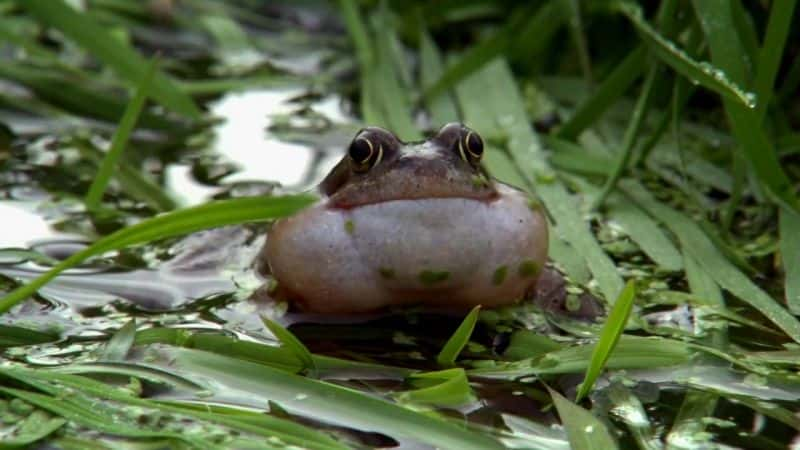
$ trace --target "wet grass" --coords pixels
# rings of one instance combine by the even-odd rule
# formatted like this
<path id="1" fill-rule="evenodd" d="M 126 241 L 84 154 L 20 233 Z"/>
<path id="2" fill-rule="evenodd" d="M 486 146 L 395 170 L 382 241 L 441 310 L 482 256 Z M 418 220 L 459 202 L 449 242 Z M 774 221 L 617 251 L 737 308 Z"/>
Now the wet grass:
<path id="1" fill-rule="evenodd" d="M 800 38 L 795 1 L 751 2 L 712 0 L 645 2 L 356 2 L 323 3 L 262 5 L 252 2 L 89 0 L 82 11 L 63 0 L 0 2 L 0 128 L 10 139 L 0 141 L 0 187 L 8 203 L 28 205 L 58 230 L 86 237 L 86 246 L 53 255 L 40 246 L 0 249 L 1 290 L 0 441 L 7 446 L 51 445 L 66 448 L 357 448 L 419 443 L 438 448 L 645 448 L 787 448 L 799 432 L 800 257 L 797 148 Z M 553 266 L 565 274 L 566 294 L 558 305 L 530 302 L 499 309 L 475 309 L 464 317 L 411 309 L 348 324 L 299 316 L 283 304 L 252 300 L 261 290 L 250 263 L 265 221 L 289 215 L 315 198 L 258 182 L 244 185 L 225 180 L 235 169 L 213 147 L 216 119 L 203 109 L 226 93 L 299 88 L 289 103 L 296 105 L 266 132 L 313 146 L 312 165 L 341 150 L 357 126 L 386 126 L 404 139 L 418 139 L 447 122 L 459 119 L 478 131 L 488 146 L 485 162 L 491 175 L 529 191 L 549 214 Z M 102 281 L 101 276 L 140 271 L 167 275 L 157 281 L 187 296 L 174 305 L 146 308 L 149 284 L 111 291 L 120 281 L 69 290 L 68 280 Z M 190 207 L 167 181 L 175 167 L 188 167 L 196 182 L 213 191 L 217 199 Z M 228 281 L 228 290 L 189 298 L 180 278 L 188 272 L 191 286 L 213 276 Z M 248 238 L 219 244 L 199 231 L 235 224 Z M 328 117 L 314 103 L 332 96 L 346 105 L 344 119 Z M 599 299 L 606 312 L 595 322 L 578 316 L 588 297 Z M 245 262 L 212 253 L 216 249 L 251 255 Z"/>

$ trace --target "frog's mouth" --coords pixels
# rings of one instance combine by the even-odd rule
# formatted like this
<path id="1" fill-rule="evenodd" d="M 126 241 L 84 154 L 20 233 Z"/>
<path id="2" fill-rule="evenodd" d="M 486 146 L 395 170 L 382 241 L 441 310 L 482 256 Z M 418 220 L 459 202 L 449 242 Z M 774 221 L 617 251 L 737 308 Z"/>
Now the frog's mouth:
<path id="1" fill-rule="evenodd" d="M 467 172 L 430 164 L 412 168 L 408 170 L 396 170 L 388 171 L 379 177 L 367 178 L 350 183 L 329 197 L 329 207 L 347 209 L 373 204 L 399 200 L 410 200 L 440 198 L 456 198 L 487 202 L 494 200 L 499 197 L 494 182 L 484 174 L 477 172 Z"/>

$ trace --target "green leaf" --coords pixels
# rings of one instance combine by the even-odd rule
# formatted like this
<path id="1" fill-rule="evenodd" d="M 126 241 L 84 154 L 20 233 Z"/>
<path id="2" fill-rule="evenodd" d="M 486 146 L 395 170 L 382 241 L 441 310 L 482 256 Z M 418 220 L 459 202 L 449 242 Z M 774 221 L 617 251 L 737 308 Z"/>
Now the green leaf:
<path id="1" fill-rule="evenodd" d="M 144 58 L 136 51 L 111 35 L 106 28 L 96 22 L 91 16 L 80 13 L 69 6 L 62 0 L 28 0 L 22 5 L 42 22 L 57 29 L 116 71 L 118 75 L 132 83 L 137 83 L 144 78 L 149 67 Z M 160 71 L 155 71 L 152 88 L 153 98 L 167 108 L 193 119 L 201 119 L 201 113 L 190 97 L 186 96 L 168 76 Z"/>
<path id="2" fill-rule="evenodd" d="M 424 89 L 428 89 L 441 77 L 444 70 L 439 50 L 427 31 L 423 29 L 420 35 L 420 46 L 419 50 L 420 66 L 420 83 Z M 458 121 L 458 114 L 454 100 L 451 92 L 446 92 L 434 97 L 426 97 L 426 106 L 431 115 L 432 122 L 436 125 L 442 125 L 448 123 Z"/>
<path id="3" fill-rule="evenodd" d="M 552 398 L 567 434 L 572 450 L 608 450 L 617 449 L 618 447 L 605 425 L 590 412 L 571 402 L 555 391 L 547 388 Z"/>
<path id="4" fill-rule="evenodd" d="M 240 406 L 266 405 L 269 400 L 277 402 L 289 411 L 305 415 L 314 419 L 341 424 L 356 429 L 365 429 L 422 442 L 439 448 L 480 449 L 499 449 L 504 448 L 493 438 L 471 431 L 463 427 L 404 408 L 368 394 L 334 384 L 290 374 L 263 365 L 201 351 L 181 348 L 157 350 L 163 355 L 159 358 L 173 370 L 188 377 L 215 381 L 207 387 L 213 392 L 222 395 L 235 391 L 242 393 L 236 398 Z"/>
<path id="5" fill-rule="evenodd" d="M 395 399 L 402 403 L 408 403 L 428 405 L 443 407 L 460 407 L 475 401 L 476 399 L 470 387 L 466 372 L 461 368 L 452 368 L 444 370 L 414 374 L 409 377 L 409 383 L 418 388 L 417 389 L 401 392 L 394 395 Z"/>
<path id="6" fill-rule="evenodd" d="M 246 222 L 273 219 L 291 214 L 315 201 L 315 196 L 305 194 L 300 195 L 277 197 L 255 197 L 216 201 L 202 205 L 172 212 L 152 218 L 122 229 L 97 241 L 85 249 L 70 256 L 48 271 L 26 284 L 10 292 L 0 300 L 0 313 L 7 311 L 13 306 L 27 298 L 63 271 L 76 266 L 91 257 L 108 251 L 120 249 L 128 246 L 189 233 L 205 229 Z"/>
<path id="7" fill-rule="evenodd" d="M 794 315 L 800 315 L 800 232 L 800 215 L 791 210 L 781 209 L 779 225 L 780 233 L 780 252 L 782 264 L 785 273 L 784 278 L 784 289 L 786 302 L 789 309 Z"/>
<path id="8" fill-rule="evenodd" d="M 764 117 L 771 98 L 777 73 L 781 63 L 787 38 L 791 29 L 796 0 L 775 0 L 770 5 L 770 14 L 763 45 L 759 53 L 755 79 L 753 85 L 758 102 L 756 109 L 756 115 L 760 118 Z"/>
<path id="9" fill-rule="evenodd" d="M 448 340 L 440 352 L 437 357 L 437 362 L 440 366 L 449 367 L 454 366 L 459 353 L 468 342 L 471 335 L 476 324 L 481 306 L 477 305 L 468 313 L 454 333 Z"/>
<path id="10" fill-rule="evenodd" d="M 795 196 L 793 186 L 780 164 L 773 146 L 761 124 L 761 120 L 753 109 L 725 99 L 723 103 L 734 135 L 745 157 L 751 165 L 760 183 L 769 193 L 773 201 L 800 213 L 800 204 Z M 693 5 L 705 33 L 714 64 L 721 69 L 732 82 L 742 84 L 748 79 L 748 71 L 741 57 L 744 51 L 733 21 L 730 1 L 724 0 L 693 0 Z"/>
<path id="11" fill-rule="evenodd" d="M 94 210 L 98 208 L 103 195 L 112 176 L 117 170 L 117 165 L 138 119 L 139 115 L 145 104 L 152 79 L 157 66 L 157 59 L 153 59 L 148 66 L 143 78 L 138 82 L 133 99 L 129 102 L 111 142 L 111 146 L 102 161 L 85 197 L 85 203 L 87 210 Z"/>
<path id="12" fill-rule="evenodd" d="M 27 448 L 36 442 L 45 438 L 63 426 L 67 421 L 61 418 L 55 418 L 42 411 L 34 411 L 20 422 L 16 425 L 16 429 L 11 433 L 4 433 L 3 439 L 0 443 L 0 449 L 25 447 Z"/>
<path id="13" fill-rule="evenodd" d="M 607 216 L 610 221 L 618 223 L 629 237 L 641 248 L 644 253 L 665 270 L 676 271 L 683 269 L 682 256 L 675 246 L 665 234 L 656 222 L 652 219 L 637 206 L 618 195 L 612 195 L 607 206 L 608 207 Z"/>
<path id="14" fill-rule="evenodd" d="M 317 369 L 312 355 L 308 348 L 293 334 L 288 330 L 279 324 L 262 315 L 262 322 L 270 331 L 283 345 L 289 351 L 302 363 L 304 369 L 308 371 L 312 376 L 316 377 Z"/>
<path id="15" fill-rule="evenodd" d="M 580 401 L 591 389 L 605 366 L 626 326 L 632 308 L 635 295 L 635 285 L 633 281 L 629 281 L 615 302 L 611 311 L 601 331 L 600 336 L 593 351 L 592 356 L 583 381 L 580 385 L 576 397 L 576 401 Z"/>
<path id="16" fill-rule="evenodd" d="M 101 359 L 107 361 L 124 361 L 127 355 L 134 343 L 136 332 L 136 323 L 135 319 L 131 319 L 113 335 L 106 345 L 102 353 Z"/>
<path id="17" fill-rule="evenodd" d="M 513 360 L 519 360 L 527 358 L 533 358 L 541 356 L 544 354 L 564 348 L 564 345 L 557 342 L 542 334 L 524 329 L 513 331 L 510 342 L 503 355 L 506 358 Z"/>
<path id="18" fill-rule="evenodd" d="M 690 80 L 697 82 L 704 87 L 717 93 L 744 106 L 751 108 L 755 106 L 755 98 L 754 94 L 747 92 L 734 81 L 730 79 L 719 69 L 708 63 L 701 63 L 696 61 L 672 42 L 661 35 L 647 23 L 639 6 L 629 2 L 619 2 L 617 8 L 627 17 L 636 28 L 642 38 L 659 58 L 663 62 Z"/>
<path id="19" fill-rule="evenodd" d="M 597 88 L 592 96 L 583 101 L 577 108 L 569 119 L 557 130 L 556 137 L 567 140 L 575 140 L 581 133 L 585 129 L 597 120 L 640 76 L 643 70 L 646 59 L 645 47 L 640 45 L 630 52 L 602 82 Z"/>
<path id="20" fill-rule="evenodd" d="M 29 329 L 22 327 L 11 325 L 0 324 L 0 348 L 40 344 L 55 341 L 59 339 L 58 333 L 47 333 Z"/>

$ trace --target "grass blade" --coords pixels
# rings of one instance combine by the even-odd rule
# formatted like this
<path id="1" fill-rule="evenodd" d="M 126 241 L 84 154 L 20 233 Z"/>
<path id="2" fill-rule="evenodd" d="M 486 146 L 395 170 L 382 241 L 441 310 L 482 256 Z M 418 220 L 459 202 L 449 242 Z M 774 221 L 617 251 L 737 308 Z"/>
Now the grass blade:
<path id="1" fill-rule="evenodd" d="M 666 270 L 677 271 L 683 268 L 682 256 L 675 246 L 659 227 L 656 222 L 634 204 L 617 195 L 613 195 L 609 200 L 607 215 L 609 220 L 617 222 L 630 237 L 642 250 L 649 257 L 660 266 Z"/>
<path id="2" fill-rule="evenodd" d="M 481 306 L 477 305 L 468 313 L 454 333 L 448 340 L 440 352 L 437 357 L 437 362 L 440 366 L 449 367 L 454 366 L 459 353 L 468 342 L 478 319 L 478 316 Z"/>
<path id="3" fill-rule="evenodd" d="M 617 449 L 618 447 L 605 425 L 590 412 L 571 402 L 555 391 L 547 388 L 552 398 L 567 434 L 571 450 L 608 450 Z"/>
<path id="4" fill-rule="evenodd" d="M 145 77 L 148 65 L 139 53 L 112 36 L 107 29 L 95 21 L 88 15 L 80 13 L 66 4 L 63 0 L 32 0 L 24 2 L 23 6 L 41 21 L 57 29 L 116 71 L 118 75 L 132 83 L 137 83 Z M 172 80 L 163 72 L 155 70 L 152 88 L 152 97 L 167 108 L 192 119 L 201 119 L 201 113 L 191 98 L 184 94 Z"/>
<path id="5" fill-rule="evenodd" d="M 310 204 L 316 200 L 315 196 L 304 194 L 300 195 L 277 197 L 254 197 L 217 201 L 195 207 L 183 209 L 152 218 L 122 229 L 97 241 L 85 249 L 70 256 L 54 267 L 27 284 L 16 289 L 0 299 L 0 313 L 8 311 L 13 306 L 27 298 L 63 271 L 75 266 L 93 256 L 132 245 L 193 232 L 205 229 L 246 222 L 272 219 L 288 215 Z"/>
<path id="6" fill-rule="evenodd" d="M 293 334 L 281 325 L 273 321 L 266 317 L 262 316 L 262 322 L 281 343 L 288 350 L 302 363 L 304 369 L 310 373 L 312 377 L 316 377 L 317 371 L 316 365 L 312 355 L 308 348 Z"/>
<path id="7" fill-rule="evenodd" d="M 616 184 L 627 168 L 634 150 L 637 137 L 639 136 L 647 114 L 654 91 L 654 87 L 658 76 L 658 65 L 653 65 L 648 71 L 630 121 L 623 137 L 622 148 L 619 154 L 613 170 L 608 176 L 600 192 L 592 202 L 591 209 L 595 209 L 603 204 L 610 192 L 615 188 Z"/>
<path id="8" fill-rule="evenodd" d="M 629 281 L 618 297 L 600 333 L 600 337 L 594 348 L 590 362 L 583 381 L 580 385 L 576 397 L 576 401 L 580 401 L 591 389 L 602 371 L 626 326 L 632 308 L 635 295 L 635 285 L 633 281 Z"/>
<path id="9" fill-rule="evenodd" d="M 646 51 L 644 46 L 639 46 L 625 57 L 598 87 L 593 95 L 581 103 L 567 122 L 557 131 L 556 136 L 566 140 L 575 140 L 581 132 L 597 120 L 639 77 L 643 69 L 646 58 Z"/>
<path id="10" fill-rule="evenodd" d="M 780 232 L 780 251 L 782 264 L 784 271 L 784 289 L 786 302 L 789 309 L 794 315 L 800 315 L 800 235 L 797 234 L 800 229 L 800 215 L 790 210 L 781 209 L 779 226 Z"/>
<path id="11" fill-rule="evenodd" d="M 4 449 L 11 448 L 29 448 L 36 442 L 45 438 L 63 426 L 67 422 L 62 418 L 55 418 L 50 416 L 42 411 L 34 411 L 20 422 L 16 426 L 14 431 L 10 433 L 5 432 L 0 447 Z"/>
<path id="12" fill-rule="evenodd" d="M 157 60 L 153 59 L 148 66 L 144 76 L 138 83 L 133 97 L 126 109 L 112 139 L 111 145 L 100 166 L 91 184 L 84 200 L 87 210 L 97 210 L 104 192 L 114 172 L 131 134 L 135 128 L 139 115 L 145 104 L 152 79 L 157 67 Z"/>
<path id="13" fill-rule="evenodd" d="M 475 396 L 470 388 L 469 381 L 463 368 L 453 368 L 444 370 L 414 374 L 409 377 L 409 382 L 418 389 L 400 392 L 394 396 L 396 400 L 402 403 L 410 403 L 426 405 L 433 405 L 443 407 L 459 407 L 475 401 Z"/>
<path id="14" fill-rule="evenodd" d="M 437 79 L 441 77 L 444 69 L 439 50 L 427 31 L 423 29 L 420 34 L 420 83 L 424 89 L 433 85 Z M 458 114 L 452 93 L 448 91 L 433 98 L 429 97 L 426 98 L 426 106 L 431 115 L 432 122 L 435 126 L 457 121 L 458 119 Z"/>
<path id="15" fill-rule="evenodd" d="M 672 231 L 679 239 L 682 250 L 692 256 L 696 261 L 701 262 L 704 268 L 716 283 L 756 309 L 781 329 L 794 341 L 800 343 L 800 322 L 776 302 L 719 252 L 711 240 L 695 222 L 654 199 L 643 186 L 635 182 L 625 181 L 625 193 L 649 213 Z"/>
<path id="16" fill-rule="evenodd" d="M 175 348 L 163 350 L 165 362 L 173 370 L 214 381 L 214 386 L 208 386 L 211 390 L 226 393 L 236 390 L 245 394 L 248 403 L 263 405 L 269 400 L 276 401 L 289 411 L 306 415 L 315 419 L 383 433 L 392 436 L 398 436 L 420 441 L 439 448 L 482 449 L 499 449 L 503 448 L 495 439 L 468 430 L 460 426 L 413 411 L 364 393 L 333 384 L 286 373 L 263 365 L 190 349 Z"/>
<path id="17" fill-rule="evenodd" d="M 752 108 L 723 99 L 723 103 L 735 138 L 739 143 L 744 155 L 751 165 L 760 183 L 770 194 L 773 201 L 800 212 L 800 204 L 795 196 L 792 184 L 783 170 L 772 145 Z M 743 49 L 734 25 L 730 3 L 726 0 L 693 0 L 692 4 L 699 18 L 711 51 L 712 60 L 734 83 L 743 84 L 748 77 L 747 69 L 742 60 Z"/>
<path id="18" fill-rule="evenodd" d="M 102 354 L 101 359 L 105 361 L 124 361 L 127 355 L 134 343 L 136 334 L 136 324 L 135 319 L 132 319 L 117 331 L 108 342 L 105 347 Z"/>
<path id="19" fill-rule="evenodd" d="M 663 62 L 671 67 L 676 71 L 689 79 L 697 82 L 708 89 L 716 92 L 724 97 L 737 102 L 741 105 L 751 108 L 755 106 L 755 96 L 751 93 L 747 92 L 734 81 L 726 77 L 724 73 L 710 64 L 697 62 L 673 43 L 661 35 L 647 23 L 639 6 L 628 2 L 620 2 L 617 7 L 631 22 L 636 28 L 642 38 L 659 58 Z"/>
<path id="20" fill-rule="evenodd" d="M 775 80 L 783 55 L 786 42 L 791 26 L 797 0 L 774 0 L 770 6 L 770 14 L 763 45 L 759 53 L 756 74 L 753 86 L 758 102 L 756 109 L 756 116 L 763 119 L 772 95 Z"/>

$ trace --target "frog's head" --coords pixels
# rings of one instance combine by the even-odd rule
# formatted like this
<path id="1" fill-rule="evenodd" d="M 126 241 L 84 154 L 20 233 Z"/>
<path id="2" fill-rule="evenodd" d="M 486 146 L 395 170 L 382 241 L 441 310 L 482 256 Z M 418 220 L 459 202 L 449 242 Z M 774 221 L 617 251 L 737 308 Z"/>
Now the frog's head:
<path id="1" fill-rule="evenodd" d="M 484 149 L 483 141 L 476 132 L 459 123 L 451 123 L 444 126 L 432 137 L 420 142 L 405 143 L 389 131 L 376 127 L 365 128 L 358 132 L 350 144 L 347 153 L 320 185 L 321 192 L 329 198 L 329 205 L 338 208 L 348 208 L 396 200 L 408 200 L 434 198 L 464 198 L 487 202 L 498 196 L 493 181 L 482 168 L 480 162 Z"/>

